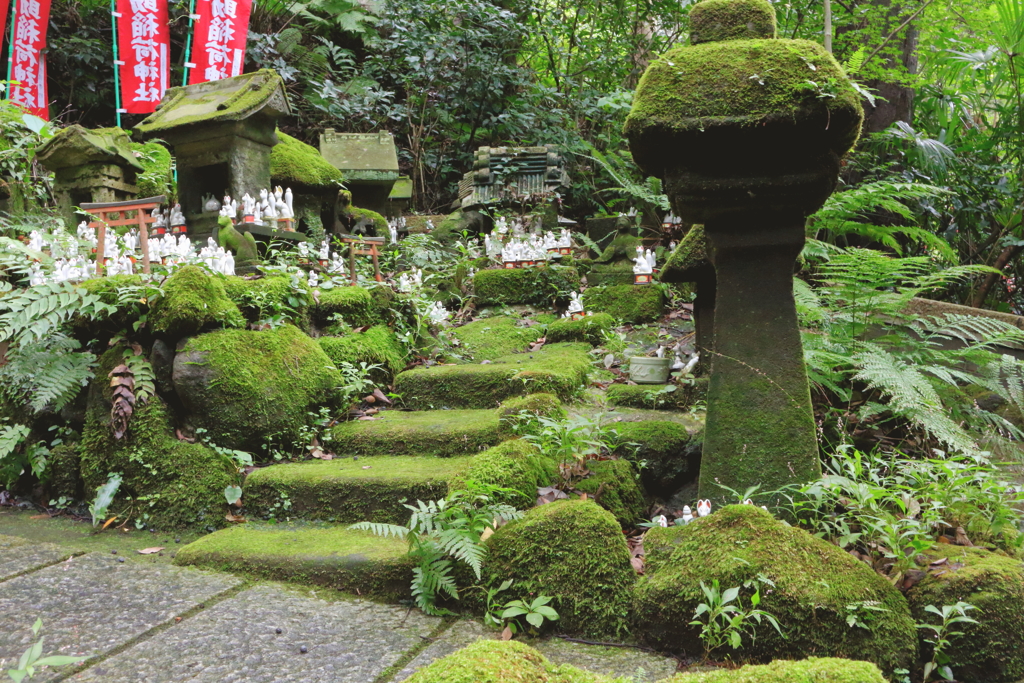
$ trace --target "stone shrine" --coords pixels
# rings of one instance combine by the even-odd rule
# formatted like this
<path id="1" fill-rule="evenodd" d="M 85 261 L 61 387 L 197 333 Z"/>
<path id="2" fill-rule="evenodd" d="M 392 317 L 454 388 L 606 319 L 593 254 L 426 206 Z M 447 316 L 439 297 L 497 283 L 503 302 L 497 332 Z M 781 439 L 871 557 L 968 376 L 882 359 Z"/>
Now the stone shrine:
<path id="1" fill-rule="evenodd" d="M 366 134 L 358 133 L 338 133 L 332 128 L 328 128 L 320 135 L 320 154 L 332 165 L 344 174 L 346 187 L 352 194 L 352 204 L 383 215 L 388 211 L 388 198 L 399 176 L 399 170 L 397 152 L 393 137 L 386 131 Z"/>

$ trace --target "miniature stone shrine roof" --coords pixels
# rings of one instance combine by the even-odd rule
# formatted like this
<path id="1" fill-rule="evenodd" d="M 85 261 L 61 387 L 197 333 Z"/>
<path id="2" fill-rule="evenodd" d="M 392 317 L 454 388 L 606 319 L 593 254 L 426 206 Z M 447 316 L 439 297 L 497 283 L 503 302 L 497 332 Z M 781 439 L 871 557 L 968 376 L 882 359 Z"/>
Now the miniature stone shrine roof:
<path id="1" fill-rule="evenodd" d="M 328 128 L 320 135 L 320 152 L 327 161 L 345 174 L 346 181 L 378 181 L 393 182 L 399 178 L 397 151 L 391 134 L 383 131 L 376 133 L 363 134 L 359 133 L 338 133 L 332 128 Z"/>
<path id="2" fill-rule="evenodd" d="M 241 121 L 260 115 L 274 120 L 291 113 L 283 81 L 273 69 L 263 69 L 258 71 L 220 80 L 168 89 L 156 111 L 136 126 L 135 130 L 145 137 L 154 137 L 164 132 L 186 126 Z"/>
<path id="3" fill-rule="evenodd" d="M 35 158 L 49 170 L 54 171 L 60 169 L 80 166 L 91 163 L 106 163 L 132 167 L 137 171 L 144 170 L 129 147 L 131 142 L 127 131 L 117 128 L 110 128 L 90 130 L 78 125 L 73 125 L 63 129 L 37 148 Z"/>
<path id="4" fill-rule="evenodd" d="M 538 198 L 557 192 L 560 188 L 569 186 L 569 179 L 564 167 L 564 159 L 555 145 L 528 147 L 479 147 L 474 156 L 473 170 L 465 174 L 460 182 L 458 195 L 463 209 L 509 199 Z"/>
<path id="5" fill-rule="evenodd" d="M 397 200 L 412 199 L 413 187 L 412 179 L 407 176 L 401 176 L 396 182 L 389 196 L 389 200 Z"/>

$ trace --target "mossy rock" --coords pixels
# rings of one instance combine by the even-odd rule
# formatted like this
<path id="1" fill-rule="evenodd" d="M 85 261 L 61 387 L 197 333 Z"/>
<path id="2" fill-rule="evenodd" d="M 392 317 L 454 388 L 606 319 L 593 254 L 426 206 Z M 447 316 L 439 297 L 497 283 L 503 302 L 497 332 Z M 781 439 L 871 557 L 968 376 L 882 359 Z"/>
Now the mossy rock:
<path id="1" fill-rule="evenodd" d="M 907 593 L 914 617 L 925 623 L 938 623 L 938 616 L 925 612 L 925 606 L 953 605 L 961 601 L 974 605 L 977 609 L 966 614 L 977 620 L 977 624 L 958 624 L 955 629 L 964 635 L 950 637 L 951 644 L 947 651 L 955 678 L 964 683 L 1009 683 L 1024 678 L 1024 566 L 1019 560 L 1000 553 L 983 549 L 948 545 L 937 545 L 925 555 L 929 561 L 947 558 L 947 563 L 940 565 L 929 565 L 927 575 Z M 930 648 L 923 641 L 933 631 L 922 630 L 922 655 L 930 658 Z"/>
<path id="2" fill-rule="evenodd" d="M 592 263 L 586 271 L 586 282 L 588 286 L 601 286 L 630 285 L 634 284 L 633 261 L 617 261 L 612 263 Z M 582 273 L 584 269 L 581 265 L 580 269 Z"/>
<path id="3" fill-rule="evenodd" d="M 535 393 L 524 396 L 513 397 L 502 402 L 498 409 L 498 412 L 502 430 L 508 434 L 516 433 L 527 423 L 535 421 L 536 417 L 543 417 L 553 419 L 563 419 L 568 415 L 558 397 L 549 393 Z"/>
<path id="4" fill-rule="evenodd" d="M 621 422 L 613 425 L 621 443 L 616 452 L 644 465 L 640 470 L 642 483 L 649 493 L 666 498 L 683 486 L 695 480 L 699 472 L 702 438 L 702 434 L 692 435 L 684 425 L 672 421 L 647 420 L 638 422 Z"/>
<path id="5" fill-rule="evenodd" d="M 733 670 L 726 669 L 709 672 L 678 674 L 659 683 L 886 683 L 886 679 L 873 663 L 836 658 L 811 658 L 804 660 L 793 661 L 785 660 L 778 660 L 766 665 L 749 665 Z"/>
<path id="6" fill-rule="evenodd" d="M 714 267 L 711 263 L 708 256 L 708 240 L 703 225 L 695 224 L 689 230 L 666 261 L 659 278 L 663 282 L 675 283 L 692 282 L 706 275 L 710 277 L 714 277 Z"/>
<path id="7" fill-rule="evenodd" d="M 708 42 L 734 40 L 759 39 L 776 38 L 776 18 L 775 11 L 771 4 L 765 0 L 704 0 L 694 6 L 690 13 L 690 44 L 695 45 Z"/>
<path id="8" fill-rule="evenodd" d="M 124 439 L 116 440 L 110 425 L 111 391 L 107 375 L 123 359 L 123 347 L 114 347 L 102 356 L 90 387 L 86 422 L 79 448 L 81 475 L 86 497 L 91 498 L 98 487 L 106 482 L 111 473 L 120 472 L 124 478 L 111 512 L 128 507 L 127 502 L 132 499 L 135 518 L 154 528 L 206 528 L 224 526 L 227 507 L 223 491 L 237 482 L 236 468 L 229 459 L 198 443 L 187 443 L 176 438 L 167 407 L 155 396 L 147 404 L 137 403 Z"/>
<path id="9" fill-rule="evenodd" d="M 226 294 L 238 307 L 247 320 L 252 323 L 277 315 L 284 315 L 298 326 L 305 327 L 308 323 L 307 303 L 312 296 L 304 278 L 299 278 L 295 283 L 289 275 L 273 275 L 252 279 L 235 276 L 224 277 L 224 289 Z"/>
<path id="10" fill-rule="evenodd" d="M 601 345 L 604 341 L 604 334 L 612 329 L 615 325 L 615 319 L 607 313 L 597 313 L 592 315 L 588 315 L 579 320 L 559 319 L 549 325 L 545 336 L 547 341 L 552 343 L 563 342 L 585 342 L 595 346 Z"/>
<path id="11" fill-rule="evenodd" d="M 504 437 L 499 428 L 498 415 L 491 410 L 410 411 L 389 410 L 378 414 L 377 419 L 366 421 L 357 420 L 339 423 L 331 430 L 332 439 L 345 454 L 364 455 L 404 455 L 446 457 L 477 453 L 501 442 Z"/>
<path id="12" fill-rule="evenodd" d="M 371 290 L 356 286 L 342 286 L 320 290 L 317 303 L 312 306 L 311 312 L 314 322 L 321 327 L 334 324 L 333 316 L 340 316 L 344 325 L 355 327 L 378 324 L 384 322 L 381 305 Z"/>
<path id="13" fill-rule="evenodd" d="M 163 333 L 173 338 L 192 335 L 203 330 L 215 327 L 235 328 L 244 326 L 245 320 L 235 303 L 227 297 L 222 280 L 208 274 L 199 266 L 189 265 L 176 270 L 164 284 L 162 295 L 153 302 L 148 322 L 155 332 Z"/>
<path id="14" fill-rule="evenodd" d="M 525 644 L 514 641 L 479 640 L 462 649 L 433 662 L 406 679 L 407 683 L 613 683 L 612 679 L 567 665 L 554 665 L 538 651 Z M 614 679 L 626 683 L 626 679 Z"/>
<path id="15" fill-rule="evenodd" d="M 119 290 L 143 285 L 143 281 L 141 275 L 113 275 L 85 280 L 76 286 L 98 297 L 105 304 L 116 307 L 116 311 L 108 317 L 97 319 L 87 318 L 77 314 L 72 318 L 71 323 L 76 338 L 83 342 L 116 334 L 125 329 L 133 329 L 133 324 L 139 320 L 141 314 L 147 312 L 146 306 L 137 307 L 118 304 L 120 297 Z"/>
<path id="16" fill-rule="evenodd" d="M 346 219 L 350 233 L 366 234 L 370 236 L 387 236 L 389 232 L 388 220 L 380 214 L 371 210 L 367 209 L 350 206 L 346 211 Z"/>
<path id="17" fill-rule="evenodd" d="M 567 300 L 570 292 L 578 291 L 580 283 L 578 271 L 571 266 L 548 266 L 535 268 L 479 270 L 474 276 L 474 290 L 478 304 L 483 306 L 501 304 L 506 305 L 527 304 L 551 306 L 553 302 Z"/>
<path id="18" fill-rule="evenodd" d="M 637 470 L 631 461 L 623 459 L 591 460 L 584 464 L 591 474 L 576 484 L 576 490 L 585 493 L 613 515 L 622 527 L 631 527 L 645 520 L 644 514 L 646 507 L 645 497 L 638 480 Z"/>
<path id="19" fill-rule="evenodd" d="M 573 398 L 584 384 L 591 367 L 588 345 L 564 343 L 547 345 L 532 353 L 513 354 L 495 359 L 492 363 L 479 365 L 447 365 L 413 369 L 400 373 L 395 380 L 395 391 L 401 395 L 405 406 L 414 409 L 466 408 L 494 408 L 507 398 L 535 393 L 552 393 L 564 401 Z"/>
<path id="20" fill-rule="evenodd" d="M 143 198 L 164 195 L 169 203 L 173 202 L 176 196 L 172 164 L 172 156 L 168 149 L 156 142 L 131 143 L 131 149 L 138 163 L 142 166 L 143 170 L 137 174 L 135 183 L 139 190 L 139 197 Z"/>
<path id="21" fill-rule="evenodd" d="M 682 527 L 654 528 L 647 535 L 646 575 L 636 585 L 634 611 L 638 632 L 656 647 L 677 652 L 699 652 L 702 648 L 698 628 L 690 625 L 696 606 L 706 600 L 699 584 L 718 580 L 723 591 L 763 576 L 774 583 L 762 590 L 760 608 L 775 616 L 786 634 L 784 639 L 766 624 L 758 628 L 755 641 L 746 640 L 740 649 L 730 651 L 734 661 L 765 662 L 780 658 L 802 658 L 808 656 L 835 656 L 870 661 L 890 675 L 897 668 L 909 668 L 917 657 L 917 632 L 906 600 L 892 584 L 841 549 L 800 529 L 785 525 L 755 505 L 730 505 Z M 850 605 L 868 602 L 881 609 L 867 617 L 869 628 L 851 627 L 847 621 Z M 753 591 L 745 588 L 743 594 L 749 596 Z"/>
<path id="22" fill-rule="evenodd" d="M 448 494 L 448 480 L 469 464 L 469 456 L 451 458 L 383 456 L 353 459 L 346 457 L 270 466 L 256 470 L 247 477 L 243 489 L 243 500 L 247 517 L 263 519 L 294 519 L 352 523 L 363 521 L 402 524 L 408 522 L 410 513 L 402 502 L 439 500 Z M 290 501 L 290 508 L 284 509 L 284 501 Z"/>
<path id="23" fill-rule="evenodd" d="M 406 368 L 405 351 L 392 330 L 384 325 L 376 325 L 362 332 L 353 332 L 341 337 L 320 337 L 318 343 L 337 368 L 343 363 L 348 363 L 358 367 L 361 363 L 381 366 L 370 374 L 377 382 L 387 384 L 399 372 Z"/>
<path id="24" fill-rule="evenodd" d="M 78 443 L 63 443 L 50 450 L 47 466 L 48 479 L 46 484 L 52 498 L 65 497 L 70 500 L 81 500 L 85 497 L 81 477 L 81 460 Z"/>
<path id="25" fill-rule="evenodd" d="M 632 260 L 636 258 L 636 247 L 642 245 L 642 238 L 635 234 L 624 233 L 620 231 L 612 240 L 595 261 L 601 264 L 610 264 L 616 261 L 629 264 L 630 270 L 632 267 Z"/>
<path id="26" fill-rule="evenodd" d="M 522 439 L 515 439 L 504 442 L 473 457 L 465 468 L 451 479 L 450 490 L 464 489 L 468 480 L 483 484 L 489 484 L 509 489 L 511 491 L 494 496 L 498 501 L 522 509 L 530 508 L 535 504 L 537 497 L 537 488 L 550 485 L 557 472 L 557 463 L 541 455 L 535 446 Z"/>
<path id="27" fill-rule="evenodd" d="M 174 559 L 174 564 L 237 573 L 254 578 L 297 582 L 302 585 L 319 585 L 346 592 L 392 600 L 408 599 L 413 563 L 407 553 L 407 542 L 401 539 L 376 537 L 369 533 L 335 526 L 264 524 L 250 522 L 205 536 L 179 549 Z"/>
<path id="28" fill-rule="evenodd" d="M 189 413 L 194 426 L 206 428 L 209 439 L 220 446 L 255 452 L 264 448 L 268 440 L 289 445 L 299 438 L 299 431 L 310 422 L 309 412 L 321 406 L 336 406 L 342 378 L 320 346 L 292 325 L 265 331 L 223 330 L 191 337 L 175 357 L 172 377 L 176 392 Z"/>
<path id="29" fill-rule="evenodd" d="M 509 316 L 496 316 L 490 318 L 480 319 L 454 329 L 453 334 L 475 361 L 491 360 L 524 350 L 532 343 L 544 336 L 543 328 L 539 326 L 528 327 L 519 325 L 520 319 Z"/>
<path id="30" fill-rule="evenodd" d="M 592 287 L 585 290 L 582 296 L 583 305 L 587 311 L 608 314 L 617 320 L 630 324 L 650 323 L 659 319 L 665 312 L 665 295 L 661 288 L 655 285 L 618 285 L 606 287 Z"/>
<path id="31" fill-rule="evenodd" d="M 531 599 L 539 594 L 553 597 L 552 606 L 559 612 L 558 631 L 565 633 L 577 633 L 597 638 L 621 638 L 628 630 L 630 596 L 636 577 L 622 530 L 612 514 L 590 500 L 561 500 L 530 509 L 523 518 L 501 527 L 487 540 L 488 554 L 485 563 L 485 581 L 496 586 L 507 579 L 514 579 L 512 587 L 503 595 L 510 599 Z"/>
<path id="32" fill-rule="evenodd" d="M 699 378 L 689 385 L 638 385 L 616 384 L 609 385 L 605 391 L 609 405 L 654 410 L 666 410 L 683 411 L 706 399 L 708 382 L 707 378 Z"/>
<path id="33" fill-rule="evenodd" d="M 344 177 L 342 172 L 326 161 L 316 148 L 277 130 L 278 144 L 272 148 L 270 158 L 270 174 L 273 185 L 294 186 L 297 190 L 310 189 L 329 189 L 333 187 L 339 187 Z"/>

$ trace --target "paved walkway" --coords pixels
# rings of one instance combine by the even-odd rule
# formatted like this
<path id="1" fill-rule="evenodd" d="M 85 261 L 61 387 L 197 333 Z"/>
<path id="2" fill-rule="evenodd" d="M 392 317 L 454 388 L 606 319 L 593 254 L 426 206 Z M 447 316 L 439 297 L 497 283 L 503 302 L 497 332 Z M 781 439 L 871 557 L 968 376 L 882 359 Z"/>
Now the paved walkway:
<path id="1" fill-rule="evenodd" d="M 97 552 L 74 555 L 67 547 L 0 535 L 0 673 L 11 666 L 34 641 L 30 628 L 38 616 L 43 622 L 44 654 L 82 655 L 86 659 L 83 665 L 39 672 L 32 681 L 251 683 L 301 682 L 306 683 L 389 683 L 402 681 L 420 667 L 481 637 L 494 637 L 477 622 L 444 620 L 403 608 L 350 597 L 319 597 L 316 591 L 271 583 L 249 583 L 238 577 Z M 638 683 L 672 675 L 676 662 L 628 648 L 590 647 L 554 639 L 534 644 L 552 660 L 607 674 L 636 676 Z"/>

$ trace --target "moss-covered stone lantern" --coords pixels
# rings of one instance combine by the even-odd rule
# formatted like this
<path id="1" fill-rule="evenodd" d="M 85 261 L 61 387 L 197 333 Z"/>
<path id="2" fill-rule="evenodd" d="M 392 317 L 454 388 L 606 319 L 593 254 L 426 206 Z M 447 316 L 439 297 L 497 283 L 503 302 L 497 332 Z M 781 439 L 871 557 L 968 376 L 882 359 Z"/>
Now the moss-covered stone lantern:
<path id="1" fill-rule="evenodd" d="M 725 485 L 739 491 L 756 484 L 765 492 L 818 477 L 820 469 L 810 397 L 791 286 L 794 264 L 804 244 L 806 216 L 818 209 L 836 186 L 841 159 L 856 143 L 863 116 L 858 96 L 838 63 L 819 45 L 809 41 L 776 39 L 774 10 L 766 0 L 704 0 L 691 10 L 691 45 L 674 47 L 650 65 L 640 82 L 625 128 L 634 158 L 645 172 L 662 178 L 674 212 L 686 221 L 704 225 L 716 274 L 714 344 L 699 495 L 722 500 Z"/>

